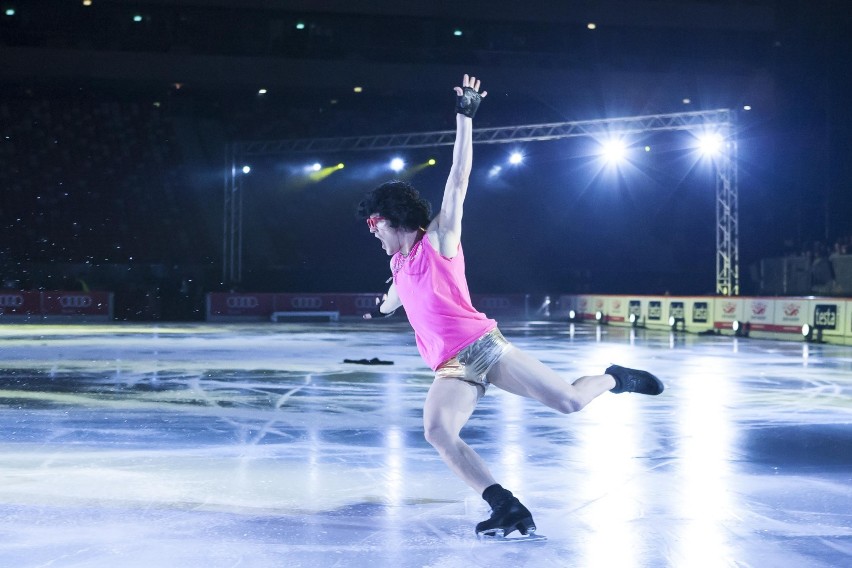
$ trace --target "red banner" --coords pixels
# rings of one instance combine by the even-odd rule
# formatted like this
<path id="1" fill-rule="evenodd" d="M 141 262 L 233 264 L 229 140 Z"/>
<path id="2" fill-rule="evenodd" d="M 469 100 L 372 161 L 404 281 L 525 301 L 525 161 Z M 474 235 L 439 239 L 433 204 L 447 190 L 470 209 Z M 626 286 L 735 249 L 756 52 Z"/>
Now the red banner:
<path id="1" fill-rule="evenodd" d="M 106 316 L 111 316 L 111 293 L 105 292 L 42 292 L 42 313 L 47 316 L 55 315 Z"/>
<path id="2" fill-rule="evenodd" d="M 0 315 L 39 315 L 41 312 L 41 292 L 35 291 L 0 290 Z"/>
<path id="3" fill-rule="evenodd" d="M 214 292 L 208 294 L 208 316 L 247 316 L 263 318 L 268 318 L 273 310 L 273 301 L 274 295 L 269 293 L 220 293 Z"/>

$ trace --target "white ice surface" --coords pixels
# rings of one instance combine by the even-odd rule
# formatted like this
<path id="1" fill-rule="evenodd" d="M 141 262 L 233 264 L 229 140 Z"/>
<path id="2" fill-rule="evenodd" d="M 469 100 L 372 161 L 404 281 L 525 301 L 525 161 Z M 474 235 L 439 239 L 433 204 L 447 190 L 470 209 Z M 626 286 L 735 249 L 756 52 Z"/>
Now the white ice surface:
<path id="1" fill-rule="evenodd" d="M 502 325 L 505 336 L 570 378 L 601 372 L 610 362 L 648 368 L 664 379 L 668 390 L 660 397 L 606 394 L 579 414 L 567 416 L 491 388 L 463 434 L 532 512 L 546 543 L 485 544 L 474 539 L 473 526 L 488 515 L 486 503 L 453 476 L 423 438 L 420 409 L 432 375 L 418 357 L 406 323 L 340 323 L 318 324 L 210 325 L 0 326 L 0 566 L 5 567 L 441 567 L 515 566 L 654 567 L 663 566 L 832 567 L 852 565 L 852 347 L 589 328 L 560 324 Z M 351 365 L 342 360 L 376 357 L 395 362 L 389 366 Z"/>

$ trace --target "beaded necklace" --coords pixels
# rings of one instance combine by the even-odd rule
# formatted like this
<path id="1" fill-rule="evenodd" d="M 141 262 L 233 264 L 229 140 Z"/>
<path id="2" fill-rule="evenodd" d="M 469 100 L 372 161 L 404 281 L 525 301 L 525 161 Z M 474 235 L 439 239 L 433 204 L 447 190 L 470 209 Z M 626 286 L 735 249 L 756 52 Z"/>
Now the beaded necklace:
<path id="1" fill-rule="evenodd" d="M 420 246 L 425 235 L 424 235 L 414 243 L 414 244 L 407 255 L 405 255 L 400 252 L 395 255 L 393 259 L 392 272 L 392 278 L 395 278 L 396 274 L 400 271 L 409 259 L 414 258 Z"/>

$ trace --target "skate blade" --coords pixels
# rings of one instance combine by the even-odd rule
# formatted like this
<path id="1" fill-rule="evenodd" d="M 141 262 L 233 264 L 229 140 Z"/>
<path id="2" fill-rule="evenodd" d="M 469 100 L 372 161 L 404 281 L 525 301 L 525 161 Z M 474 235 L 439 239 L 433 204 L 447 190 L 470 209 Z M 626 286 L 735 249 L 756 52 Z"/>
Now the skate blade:
<path id="1" fill-rule="evenodd" d="M 504 532 L 502 529 L 480 533 L 476 536 L 483 542 L 506 543 L 533 542 L 540 541 L 546 541 L 548 537 L 538 534 L 534 531 L 530 531 L 526 534 L 519 534 L 516 536 L 505 536 Z"/>
<path id="2" fill-rule="evenodd" d="M 483 542 L 494 543 L 510 543 L 533 542 L 540 542 L 548 540 L 546 536 L 533 533 L 530 534 L 512 537 L 483 535 L 479 535 L 479 540 Z"/>

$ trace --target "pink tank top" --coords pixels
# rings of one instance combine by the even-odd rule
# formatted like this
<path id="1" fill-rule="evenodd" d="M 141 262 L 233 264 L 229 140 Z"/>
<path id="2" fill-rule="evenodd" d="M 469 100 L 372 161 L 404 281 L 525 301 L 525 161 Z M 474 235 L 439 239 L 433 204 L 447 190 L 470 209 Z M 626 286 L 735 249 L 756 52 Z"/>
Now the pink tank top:
<path id="1" fill-rule="evenodd" d="M 465 274 L 464 255 L 460 244 L 456 257 L 446 258 L 434 249 L 428 238 L 425 236 L 413 247 L 407 258 L 398 253 L 393 258 L 394 282 L 410 323 L 414 329 L 417 346 L 422 357 L 433 370 L 483 335 L 497 327 L 496 321 L 488 318 L 472 306 Z"/>

